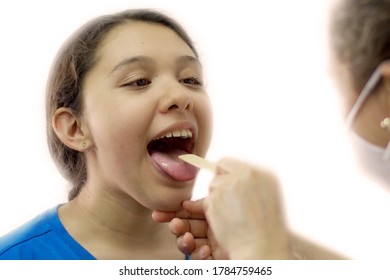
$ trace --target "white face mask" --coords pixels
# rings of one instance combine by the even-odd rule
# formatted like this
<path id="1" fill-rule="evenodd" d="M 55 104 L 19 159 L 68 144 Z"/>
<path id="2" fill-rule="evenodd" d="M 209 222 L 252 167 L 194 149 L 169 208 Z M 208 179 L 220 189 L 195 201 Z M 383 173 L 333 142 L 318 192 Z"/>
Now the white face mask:
<path id="1" fill-rule="evenodd" d="M 376 145 L 369 142 L 352 130 L 352 124 L 367 97 L 370 94 L 381 79 L 380 65 L 374 72 L 366 84 L 353 107 L 347 117 L 346 122 L 347 127 L 350 131 L 350 134 L 354 151 L 358 161 L 359 166 L 377 182 L 383 184 L 390 186 L 390 140 L 385 148 Z"/>

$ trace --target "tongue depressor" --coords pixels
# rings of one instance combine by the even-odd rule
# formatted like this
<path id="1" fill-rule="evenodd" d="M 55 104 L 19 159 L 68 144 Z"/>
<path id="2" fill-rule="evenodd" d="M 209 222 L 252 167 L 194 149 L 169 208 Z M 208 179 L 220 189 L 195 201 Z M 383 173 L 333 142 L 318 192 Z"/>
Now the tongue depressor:
<path id="1" fill-rule="evenodd" d="M 203 158 L 193 154 L 185 154 L 178 156 L 178 158 L 194 166 L 199 168 L 208 170 L 212 172 L 215 172 L 216 170 L 216 164 Z"/>

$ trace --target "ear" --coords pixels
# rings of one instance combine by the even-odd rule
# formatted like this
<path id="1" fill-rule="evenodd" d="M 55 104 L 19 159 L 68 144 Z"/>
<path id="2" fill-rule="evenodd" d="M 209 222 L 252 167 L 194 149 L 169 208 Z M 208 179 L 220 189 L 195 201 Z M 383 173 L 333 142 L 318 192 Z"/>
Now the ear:
<path id="1" fill-rule="evenodd" d="M 380 67 L 381 76 L 383 77 L 384 85 L 384 87 L 389 94 L 390 94 L 390 60 L 383 61 Z"/>
<path id="2" fill-rule="evenodd" d="M 387 61 L 382 62 L 380 66 L 380 70 L 382 77 L 383 77 L 387 80 L 390 80 L 390 60 L 385 60 Z"/>
<path id="3" fill-rule="evenodd" d="M 69 108 L 61 107 L 56 110 L 52 119 L 52 126 L 56 134 L 63 143 L 68 147 L 74 150 L 81 151 L 79 152 L 86 150 L 89 145 L 91 141 L 87 136 L 88 134 L 87 127 L 80 122 L 74 115 Z"/>

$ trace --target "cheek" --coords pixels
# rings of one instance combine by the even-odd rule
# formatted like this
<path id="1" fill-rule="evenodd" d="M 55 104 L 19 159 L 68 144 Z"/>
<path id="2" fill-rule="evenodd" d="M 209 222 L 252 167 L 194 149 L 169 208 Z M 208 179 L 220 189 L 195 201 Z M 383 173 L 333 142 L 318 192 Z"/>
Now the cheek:
<path id="1" fill-rule="evenodd" d="M 107 163 L 118 168 L 119 165 L 127 164 L 131 164 L 132 160 L 130 159 L 138 160 L 142 147 L 142 143 L 139 139 L 137 132 L 135 128 L 129 129 L 127 125 L 118 123 L 112 124 L 107 123 L 95 128 L 92 130 L 94 140 L 95 150 L 98 158 L 103 159 Z"/>
<path id="2" fill-rule="evenodd" d="M 92 138 L 98 152 L 113 153 L 117 156 L 124 156 L 128 157 L 135 156 L 137 151 L 143 146 L 142 134 L 144 136 L 147 125 L 147 117 L 141 107 L 142 106 L 125 106 L 119 104 L 110 109 L 109 110 L 108 106 L 104 109 L 91 113 L 89 117 L 90 130 Z M 142 115 L 142 118 L 138 117 Z"/>
<path id="3" fill-rule="evenodd" d="M 199 100 L 199 101 L 196 105 L 198 109 L 196 115 L 198 123 L 199 129 L 200 143 L 200 147 L 199 147 L 201 155 L 205 156 L 206 153 L 209 147 L 211 141 L 213 126 L 213 117 L 211 103 L 208 97 L 203 98 L 205 99 Z"/>
<path id="4" fill-rule="evenodd" d="M 337 75 L 335 75 L 333 79 L 335 88 L 343 114 L 346 115 L 352 108 L 355 103 L 358 96 L 358 93 L 356 93 L 353 87 L 349 73 L 345 70 L 341 71 L 337 71 Z"/>
<path id="5" fill-rule="evenodd" d="M 355 92 L 354 87 L 350 73 L 348 69 L 348 64 L 337 59 L 333 53 L 330 59 L 328 68 L 329 70 L 329 75 L 331 79 L 339 101 L 343 115 L 347 115 L 356 101 L 357 98 L 359 94 Z"/>

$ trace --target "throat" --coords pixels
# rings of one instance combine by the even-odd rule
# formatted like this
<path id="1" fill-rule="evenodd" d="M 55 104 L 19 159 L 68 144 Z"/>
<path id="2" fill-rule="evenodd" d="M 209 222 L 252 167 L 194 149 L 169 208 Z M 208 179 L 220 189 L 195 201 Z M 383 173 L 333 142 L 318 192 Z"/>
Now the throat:
<path id="1" fill-rule="evenodd" d="M 97 259 L 182 259 L 183 255 L 178 250 L 176 246 L 176 237 L 169 232 L 168 224 L 155 223 L 151 218 L 151 214 L 148 216 L 131 217 L 123 212 L 115 214 L 127 219 L 119 219 L 112 215 L 111 220 L 107 219 L 108 215 L 99 216 L 99 213 L 91 212 L 73 201 L 60 207 L 58 211 L 62 223 L 69 234 L 84 248 Z M 123 223 L 124 220 L 128 222 Z"/>
<path id="2" fill-rule="evenodd" d="M 149 233 L 158 232 L 162 225 L 154 223 L 151 218 L 151 210 L 144 207 L 134 200 L 125 200 L 117 198 L 112 194 L 104 193 L 89 192 L 87 185 L 75 199 L 61 206 L 58 211 L 60 219 L 66 229 L 83 239 L 88 238 L 99 231 L 99 235 L 131 237 L 140 240 L 145 236 L 145 232 Z"/>

